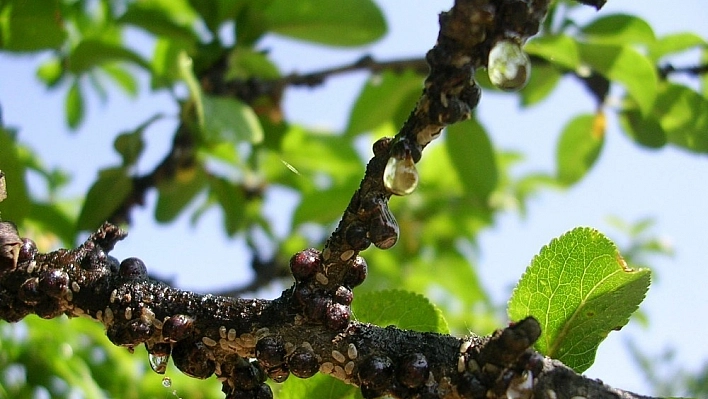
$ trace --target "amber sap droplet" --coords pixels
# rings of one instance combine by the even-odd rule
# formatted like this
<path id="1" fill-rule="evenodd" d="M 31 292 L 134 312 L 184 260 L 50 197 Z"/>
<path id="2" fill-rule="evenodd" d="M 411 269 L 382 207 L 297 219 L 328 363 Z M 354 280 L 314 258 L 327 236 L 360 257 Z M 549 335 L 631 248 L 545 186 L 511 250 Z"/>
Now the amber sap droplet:
<path id="1" fill-rule="evenodd" d="M 419 180 L 417 171 L 412 157 L 409 153 L 401 157 L 395 156 L 391 156 L 388 161 L 384 170 L 383 179 L 384 185 L 389 192 L 396 195 L 403 196 L 411 194 L 416 188 Z"/>
<path id="2" fill-rule="evenodd" d="M 490 81 L 499 89 L 507 91 L 514 91 L 522 89 L 526 84 L 530 75 L 530 71 L 531 67 L 529 58 L 521 48 L 519 44 L 513 41 L 505 40 L 501 40 L 494 45 L 489 54 L 487 69 Z"/>
<path id="3" fill-rule="evenodd" d="M 170 377 L 164 377 L 162 380 L 162 385 L 166 388 L 168 388 L 172 386 L 172 382 Z"/>

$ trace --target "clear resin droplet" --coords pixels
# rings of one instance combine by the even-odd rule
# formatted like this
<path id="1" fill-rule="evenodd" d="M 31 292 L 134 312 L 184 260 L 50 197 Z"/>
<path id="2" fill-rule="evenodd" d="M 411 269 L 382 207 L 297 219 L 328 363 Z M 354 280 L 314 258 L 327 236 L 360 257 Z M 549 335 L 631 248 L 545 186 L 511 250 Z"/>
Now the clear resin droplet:
<path id="1" fill-rule="evenodd" d="M 384 185 L 389 192 L 396 195 L 403 196 L 411 194 L 416 188 L 419 180 L 415 164 L 411 156 L 408 155 L 401 158 L 395 156 L 391 156 L 388 161 L 384 171 L 383 178 Z"/>
<path id="2" fill-rule="evenodd" d="M 171 387 L 172 383 L 171 378 L 169 377 L 164 377 L 162 380 L 162 385 L 166 388 L 167 388 Z"/>
<path id="3" fill-rule="evenodd" d="M 487 69 L 490 81 L 498 88 L 507 91 L 514 91 L 522 89 L 526 84 L 530 75 L 531 64 L 529 58 L 521 48 L 519 44 L 512 41 L 503 40 L 496 43 L 489 53 Z"/>
<path id="4" fill-rule="evenodd" d="M 154 372 L 160 374 L 164 374 L 166 370 L 169 359 L 169 354 L 164 355 L 150 354 L 148 356 L 150 366 Z M 164 385 L 164 378 L 163 383 Z"/>

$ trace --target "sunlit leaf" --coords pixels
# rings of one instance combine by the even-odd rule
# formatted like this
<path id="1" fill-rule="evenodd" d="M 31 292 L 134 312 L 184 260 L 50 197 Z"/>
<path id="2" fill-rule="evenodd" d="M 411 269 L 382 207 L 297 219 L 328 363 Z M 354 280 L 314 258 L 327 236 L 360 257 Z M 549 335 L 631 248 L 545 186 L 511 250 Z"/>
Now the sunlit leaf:
<path id="1" fill-rule="evenodd" d="M 68 124 L 71 129 L 76 129 L 83 120 L 85 113 L 84 97 L 81 91 L 79 80 L 74 80 L 65 97 L 65 110 Z"/>
<path id="2" fill-rule="evenodd" d="M 59 59 L 55 58 L 51 58 L 40 65 L 37 70 L 37 77 L 45 83 L 49 87 L 54 87 L 60 80 L 63 75 L 63 67 Z"/>
<path id="3" fill-rule="evenodd" d="M 209 179 L 210 187 L 223 211 L 224 221 L 224 226 L 226 231 L 229 236 L 233 236 L 246 224 L 246 220 L 244 216 L 246 203 L 245 197 L 242 189 L 234 184 L 223 178 L 217 177 Z"/>
<path id="4" fill-rule="evenodd" d="M 649 48 L 649 55 L 652 60 L 657 61 L 664 56 L 681 52 L 697 47 L 706 45 L 706 43 L 704 39 L 694 33 L 688 32 L 683 32 L 681 33 L 671 34 L 658 38 Z"/>
<path id="5" fill-rule="evenodd" d="M 11 0 L 1 4 L 2 14 L 0 18 L 0 48 L 7 50 L 20 52 L 59 48 L 68 35 L 61 17 L 60 0 Z"/>
<path id="6" fill-rule="evenodd" d="M 265 25 L 267 29 L 276 33 L 298 39 L 334 46 L 358 46 L 370 43 L 382 37 L 386 30 L 386 24 L 382 13 L 375 3 L 370 0 L 304 0 L 300 1 L 282 0 L 273 0 L 269 4 L 263 15 Z"/>
<path id="7" fill-rule="evenodd" d="M 103 64 L 107 62 L 116 61 L 129 62 L 142 67 L 149 71 L 150 67 L 149 63 L 136 53 L 126 47 L 116 44 L 96 39 L 86 39 L 81 41 L 78 45 L 70 54 L 67 59 L 67 64 L 69 69 L 72 73 L 79 74 L 87 71 L 92 68 Z"/>
<path id="8" fill-rule="evenodd" d="M 193 30 L 185 24 L 181 24 L 173 19 L 173 14 L 149 1 L 142 1 L 129 3 L 128 9 L 116 22 L 124 24 L 129 24 L 145 30 L 157 36 L 163 36 L 173 40 L 180 40 L 188 42 L 197 40 L 197 37 Z"/>
<path id="9" fill-rule="evenodd" d="M 524 50 L 530 55 L 534 55 L 545 59 L 554 64 L 570 70 L 576 70 L 580 65 L 580 57 L 577 42 L 569 36 L 563 35 L 552 35 L 547 36 L 541 36 L 531 40 L 524 46 Z"/>
<path id="10" fill-rule="evenodd" d="M 656 95 L 658 78 L 656 68 L 648 58 L 629 46 L 580 43 L 579 47 L 581 51 L 582 60 L 608 79 L 621 83 L 637 102 L 643 115 L 647 114 L 652 108 Z"/>
<path id="11" fill-rule="evenodd" d="M 571 185 L 578 181 L 591 169 L 598 157 L 604 144 L 605 132 L 605 116 L 601 112 L 594 115 L 580 115 L 571 120 L 565 127 L 558 142 L 556 155 L 557 167 L 557 178 L 562 184 Z"/>
<path id="12" fill-rule="evenodd" d="M 407 113 L 410 113 L 422 91 L 423 83 L 423 77 L 411 71 L 396 73 L 388 71 L 378 75 L 372 76 L 366 83 L 353 106 L 346 131 L 346 135 L 354 135 L 369 131 L 386 122 L 392 122 L 394 126 L 401 126 L 403 121 L 397 113 L 398 109 L 403 106 L 407 109 Z"/>
<path id="13" fill-rule="evenodd" d="M 383 326 L 394 325 L 399 328 L 425 332 L 449 333 L 449 329 L 441 311 L 426 298 L 419 294 L 400 290 L 387 290 L 357 294 L 356 299 L 352 304 L 352 311 L 357 320 Z"/>
<path id="14" fill-rule="evenodd" d="M 656 103 L 654 116 L 658 118 L 659 124 L 666 133 L 668 141 L 673 144 L 687 149 L 694 152 L 704 153 L 708 152 L 708 99 L 685 86 L 677 84 L 667 84 L 662 89 Z"/>
<path id="15" fill-rule="evenodd" d="M 448 126 L 445 138 L 445 145 L 456 172 L 465 189 L 466 195 L 485 201 L 496 186 L 498 177 L 494 148 L 485 130 L 475 119 Z"/>
<path id="16" fill-rule="evenodd" d="M 319 373 L 312 377 L 307 379 L 300 379 L 292 376 L 285 381 L 280 392 L 277 397 L 280 399 L 300 399 L 304 398 L 333 399 L 353 399 L 357 397 L 356 395 L 360 390 L 356 387 L 345 383 L 328 375 Z"/>
<path id="17" fill-rule="evenodd" d="M 27 205 L 30 201 L 28 190 L 25 179 L 26 171 L 26 167 L 19 155 L 19 149 L 16 144 L 13 132 L 0 126 L 0 169 L 4 174 L 5 186 L 7 198 L 4 199 L 0 205 L 0 216 L 4 219 L 13 221 L 20 224 L 30 209 Z"/>
<path id="18" fill-rule="evenodd" d="M 576 228 L 551 242 L 535 257 L 517 285 L 508 304 L 508 314 L 511 320 L 520 320 L 530 315 L 535 317 L 541 324 L 542 334 L 535 346 L 543 354 L 558 359 L 578 372 L 584 371 L 593 363 L 598 346 L 611 331 L 622 329 L 644 298 L 650 282 L 650 271 L 646 269 L 634 270 L 629 268 L 618 252 L 614 244 L 597 231 L 589 228 Z"/>
<path id="19" fill-rule="evenodd" d="M 530 106 L 538 103 L 547 98 L 557 85 L 562 75 L 558 70 L 558 69 L 550 65 L 542 64 L 540 65 L 534 64 L 530 78 L 525 88 L 519 92 L 521 99 L 522 106 Z"/>
<path id="20" fill-rule="evenodd" d="M 618 44 L 622 45 L 627 43 L 638 44 L 650 44 L 654 42 L 655 36 L 652 28 L 646 21 L 636 16 L 624 14 L 617 14 L 603 16 L 596 19 L 580 30 L 589 41 L 599 43 Z"/>
<path id="21" fill-rule="evenodd" d="M 107 73 L 114 82 L 127 94 L 134 97 L 138 94 L 138 85 L 137 78 L 126 69 L 119 65 L 115 64 L 107 64 L 102 66 L 102 70 Z"/>
<path id="22" fill-rule="evenodd" d="M 263 137 L 263 130 L 255 113 L 251 107 L 244 103 L 234 98 L 207 96 L 203 96 L 202 101 L 204 112 L 204 123 L 203 130 L 206 141 L 214 143 L 225 141 L 233 144 L 237 144 L 244 141 L 254 143 L 258 143 L 262 141 Z"/>
<path id="23" fill-rule="evenodd" d="M 131 177 L 127 173 L 127 169 L 121 167 L 104 169 L 99 172 L 98 179 L 93 183 L 86 196 L 77 224 L 78 230 L 93 230 L 97 228 L 113 214 L 124 201 L 131 192 L 133 187 L 133 182 Z"/>

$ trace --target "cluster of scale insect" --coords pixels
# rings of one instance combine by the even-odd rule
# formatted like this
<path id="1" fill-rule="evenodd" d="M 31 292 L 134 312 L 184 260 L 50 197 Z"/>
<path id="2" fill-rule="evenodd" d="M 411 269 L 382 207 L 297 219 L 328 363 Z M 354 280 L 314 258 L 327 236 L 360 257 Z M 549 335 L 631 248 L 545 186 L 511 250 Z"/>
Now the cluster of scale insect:
<path id="1" fill-rule="evenodd" d="M 296 282 L 293 295 L 296 303 L 310 322 L 321 323 L 333 330 L 342 330 L 348 325 L 351 317 L 351 310 L 350 305 L 353 299 L 352 288 L 361 284 L 366 277 L 368 268 L 366 262 L 362 257 L 350 255 L 347 271 L 342 280 L 343 284 L 335 288 L 326 290 L 325 286 L 329 283 L 329 278 L 324 274 L 323 261 L 321 252 L 313 248 L 309 248 L 294 254 L 290 261 L 290 267 Z"/>

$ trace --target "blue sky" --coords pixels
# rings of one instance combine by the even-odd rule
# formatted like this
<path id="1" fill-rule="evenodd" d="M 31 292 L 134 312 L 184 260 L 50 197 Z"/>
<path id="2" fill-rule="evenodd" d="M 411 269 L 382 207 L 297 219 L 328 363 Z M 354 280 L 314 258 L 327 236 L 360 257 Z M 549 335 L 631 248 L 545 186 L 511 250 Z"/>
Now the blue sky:
<path id="1" fill-rule="evenodd" d="M 481 234 L 478 272 L 496 302 L 503 304 L 513 285 L 538 250 L 552 239 L 577 226 L 592 226 L 612 236 L 615 232 L 607 222 L 608 215 L 617 215 L 629 222 L 652 216 L 658 222 L 653 230 L 673 245 L 676 256 L 652 261 L 658 278 L 651 288 L 644 305 L 651 322 L 649 330 L 632 325 L 613 335 L 601 346 L 597 362 L 586 374 L 618 387 L 648 393 L 625 352 L 623 340 L 629 339 L 652 354 L 669 345 L 677 348 L 679 358 L 696 367 L 708 358 L 708 350 L 699 351 L 687 337 L 704 335 L 706 327 L 701 315 L 708 314 L 708 292 L 702 287 L 708 279 L 708 236 L 704 233 L 708 218 L 706 209 L 708 165 L 705 158 L 669 148 L 651 152 L 635 146 L 618 130 L 615 119 L 610 117 L 606 143 L 598 164 L 584 180 L 567 192 L 547 192 L 531 201 L 526 219 L 512 212 L 501 216 L 494 229 Z M 105 105 L 91 97 L 86 121 L 77 132 L 68 132 L 63 113 L 63 90 L 46 92 L 33 76 L 38 57 L 0 55 L 0 102 L 6 124 L 20 128 L 20 140 L 35 149 L 47 165 L 64 167 L 74 175 L 67 193 L 79 196 L 95 178 L 96 169 L 116 164 L 120 160 L 111 147 L 115 133 L 132 129 L 157 112 L 178 113 L 166 94 L 147 94 L 147 82 L 143 81 L 141 94 L 136 100 L 114 93 Z M 135 223 L 127 240 L 117 246 L 115 257 L 140 256 L 152 271 L 172 278 L 181 287 L 205 291 L 247 281 L 251 275 L 241 242 L 227 239 L 222 232 L 220 212 L 209 212 L 194 229 L 185 215 L 172 225 L 157 225 L 151 220 L 155 197 L 151 195 L 145 208 L 133 212 Z M 522 169 L 553 172 L 557 134 L 572 114 L 594 111 L 594 104 L 582 87 L 566 79 L 545 103 L 519 113 L 513 97 L 484 92 L 478 111 L 497 148 L 521 150 L 528 157 Z M 437 32 L 437 13 L 450 7 L 452 1 L 433 2 L 394 0 L 381 1 L 391 32 L 374 46 L 353 50 L 332 50 L 272 37 L 263 41 L 283 72 L 303 72 L 349 63 L 368 53 L 379 59 L 422 56 L 434 43 Z M 356 73 L 329 81 L 323 88 L 287 90 L 284 108 L 289 119 L 300 123 L 337 129 L 345 125 L 351 105 L 367 75 Z M 606 15 L 619 12 L 636 13 L 650 22 L 658 35 L 689 30 L 708 38 L 708 9 L 701 0 L 671 2 L 611 0 L 601 12 Z M 160 121 L 148 130 L 147 160 L 138 166 L 144 171 L 167 151 L 175 120 Z M 596 13 L 590 8 L 581 12 L 583 18 L 592 18 Z M 277 201 L 271 201 L 273 216 L 279 217 Z M 150 53 L 149 44 L 143 44 L 144 52 Z"/>

